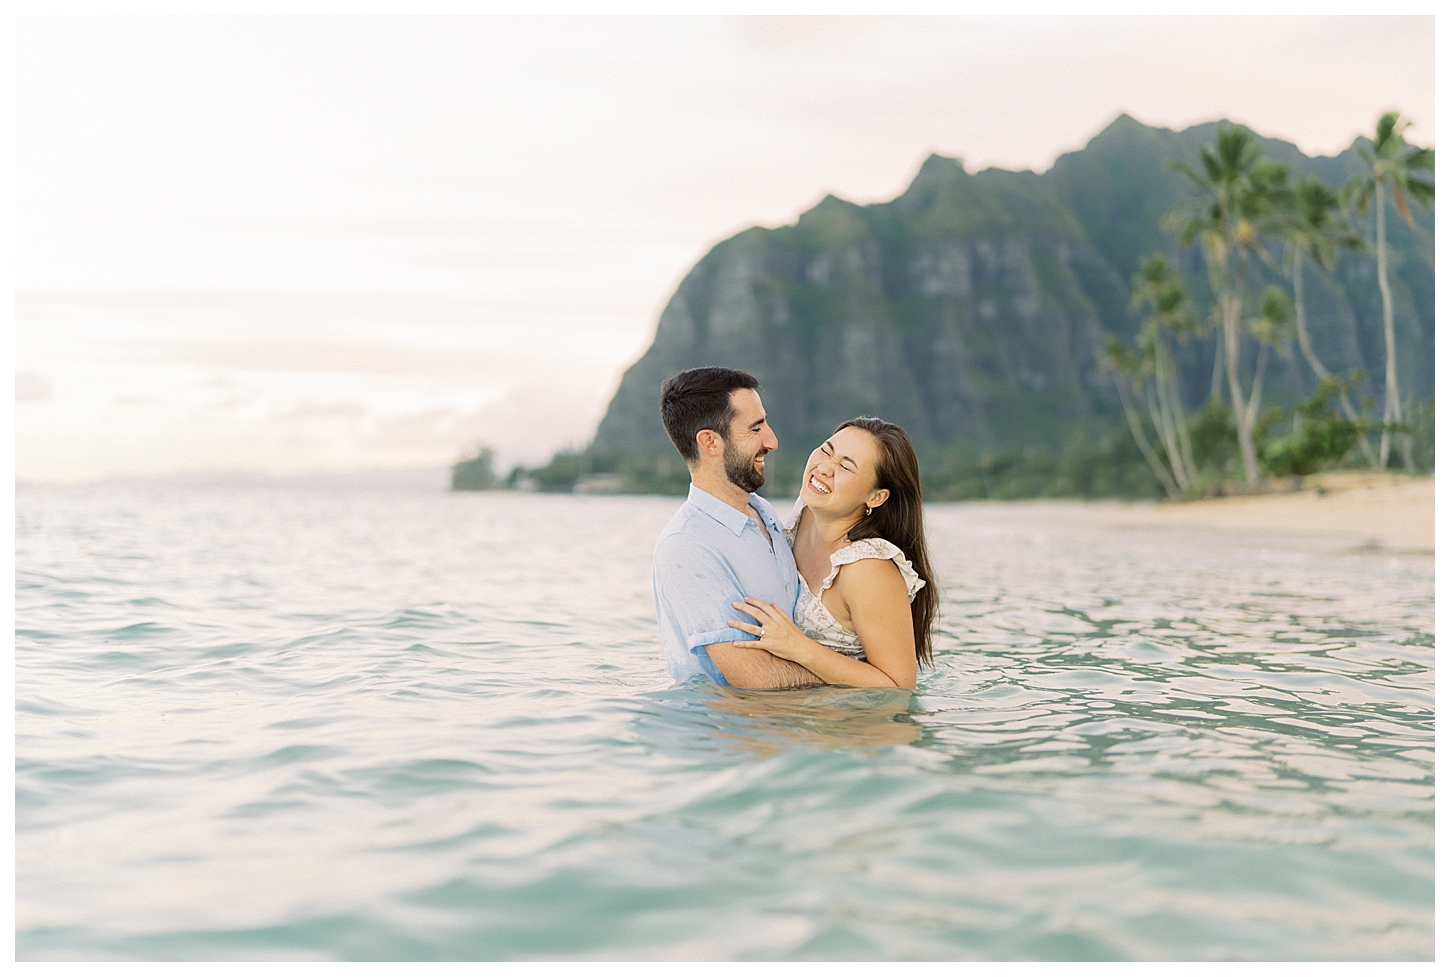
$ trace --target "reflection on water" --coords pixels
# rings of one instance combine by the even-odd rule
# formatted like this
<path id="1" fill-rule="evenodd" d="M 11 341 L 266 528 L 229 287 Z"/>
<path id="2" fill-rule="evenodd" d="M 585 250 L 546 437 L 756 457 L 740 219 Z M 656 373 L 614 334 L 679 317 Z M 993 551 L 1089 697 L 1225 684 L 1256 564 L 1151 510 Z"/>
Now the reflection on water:
<path id="1" fill-rule="evenodd" d="M 830 687 L 763 692 L 723 688 L 702 681 L 697 688 L 703 705 L 709 710 L 708 724 L 714 738 L 759 756 L 770 756 L 780 752 L 786 745 L 801 744 L 828 749 L 847 747 L 863 748 L 918 743 L 925 730 L 909 716 L 912 693 L 901 690 L 877 689 L 851 689 Z"/>
<path id="2" fill-rule="evenodd" d="M 1285 539 L 1085 528 L 1050 507 L 942 506 L 929 509 L 931 543 L 944 588 L 937 670 L 923 672 L 917 693 L 829 688 L 771 693 L 666 685 L 649 590 L 650 549 L 676 500 L 299 490 L 22 489 L 17 491 L 16 924 L 20 959 L 1431 959 L 1433 955 L 1433 566 L 1430 558 L 1338 553 Z"/>

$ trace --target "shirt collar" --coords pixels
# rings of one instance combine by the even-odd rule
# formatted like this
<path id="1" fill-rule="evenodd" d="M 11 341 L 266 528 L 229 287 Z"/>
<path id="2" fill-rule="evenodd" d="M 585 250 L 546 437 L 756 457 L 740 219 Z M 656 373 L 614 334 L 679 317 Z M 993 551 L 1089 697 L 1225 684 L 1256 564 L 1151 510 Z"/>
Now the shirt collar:
<path id="1" fill-rule="evenodd" d="M 746 527 L 750 520 L 749 516 L 709 493 L 692 484 L 688 494 L 688 501 L 703 512 L 711 517 L 738 536 Z M 779 531 L 779 524 L 774 518 L 768 505 L 760 505 L 758 498 L 753 492 L 750 496 L 750 503 L 767 527 Z"/>

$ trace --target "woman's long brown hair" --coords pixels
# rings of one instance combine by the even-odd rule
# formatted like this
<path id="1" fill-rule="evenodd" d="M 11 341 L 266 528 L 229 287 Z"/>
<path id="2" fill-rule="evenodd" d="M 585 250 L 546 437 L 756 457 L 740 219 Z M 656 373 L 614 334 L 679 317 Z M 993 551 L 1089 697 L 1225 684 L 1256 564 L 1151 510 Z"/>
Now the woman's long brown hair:
<path id="1" fill-rule="evenodd" d="M 874 417 L 859 417 L 841 423 L 835 431 L 848 427 L 860 428 L 873 436 L 879 449 L 879 457 L 876 467 L 876 487 L 890 490 L 889 498 L 849 530 L 846 537 L 853 542 L 867 538 L 882 538 L 900 548 L 924 584 L 911 603 L 917 662 L 932 665 L 932 628 L 938 607 L 938 592 L 927 554 L 918 460 L 911 440 L 902 427 Z"/>

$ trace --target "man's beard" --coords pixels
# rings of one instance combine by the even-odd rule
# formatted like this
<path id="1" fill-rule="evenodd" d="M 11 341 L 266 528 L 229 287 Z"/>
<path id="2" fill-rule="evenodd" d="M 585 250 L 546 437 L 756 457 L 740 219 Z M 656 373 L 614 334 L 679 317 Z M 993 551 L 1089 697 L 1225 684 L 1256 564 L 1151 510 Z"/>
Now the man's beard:
<path id="1" fill-rule="evenodd" d="M 764 484 L 765 478 L 763 472 L 758 472 L 754 466 L 755 457 L 738 453 L 733 443 L 727 440 L 723 459 L 727 480 L 748 492 L 754 492 Z"/>

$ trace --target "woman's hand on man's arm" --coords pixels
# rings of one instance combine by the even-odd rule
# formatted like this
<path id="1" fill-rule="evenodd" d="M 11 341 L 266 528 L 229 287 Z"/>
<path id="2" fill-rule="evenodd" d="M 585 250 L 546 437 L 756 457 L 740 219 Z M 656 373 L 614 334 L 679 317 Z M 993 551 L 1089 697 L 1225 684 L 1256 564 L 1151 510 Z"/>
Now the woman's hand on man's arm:
<path id="1" fill-rule="evenodd" d="M 906 619 L 906 638 L 909 649 L 909 671 L 897 661 L 891 669 L 880 668 L 873 656 L 874 636 L 872 645 L 863 642 L 869 660 L 863 661 L 843 655 L 812 640 L 777 606 L 751 597 L 733 605 L 744 614 L 756 619 L 757 625 L 731 619 L 729 625 L 759 636 L 753 641 L 737 641 L 732 644 L 739 648 L 763 649 L 780 659 L 796 663 L 827 684 L 869 688 L 894 687 L 915 689 L 914 644 L 911 639 L 911 621 L 908 601 Z M 893 564 L 888 564 L 901 582 Z M 902 600 L 907 600 L 902 582 Z"/>
<path id="2" fill-rule="evenodd" d="M 753 647 L 753 642 L 723 642 L 706 646 L 705 650 L 731 687 L 743 689 L 782 689 L 824 685 L 822 679 L 796 663 L 779 658 L 761 648 Z"/>

